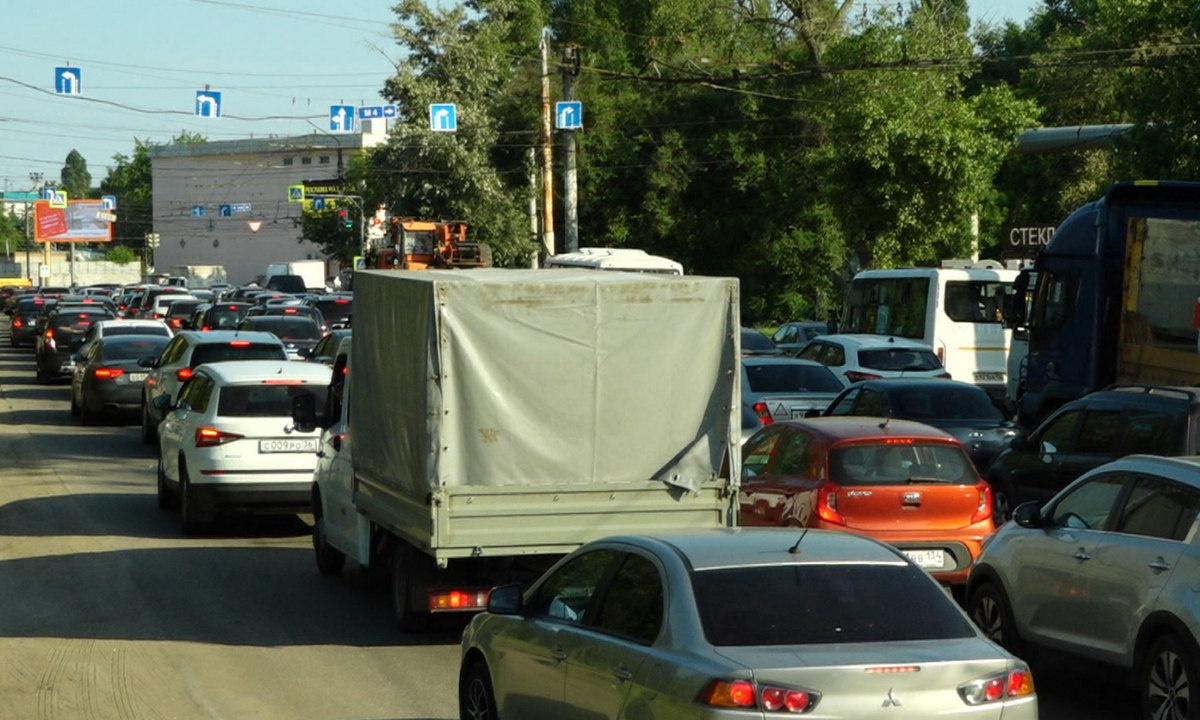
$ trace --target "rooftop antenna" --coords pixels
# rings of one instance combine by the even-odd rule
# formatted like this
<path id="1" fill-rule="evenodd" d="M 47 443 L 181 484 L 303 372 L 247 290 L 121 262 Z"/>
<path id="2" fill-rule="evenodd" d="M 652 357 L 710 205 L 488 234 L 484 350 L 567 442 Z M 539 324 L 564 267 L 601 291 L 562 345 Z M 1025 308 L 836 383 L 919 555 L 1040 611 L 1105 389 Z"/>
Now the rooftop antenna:
<path id="1" fill-rule="evenodd" d="M 799 547 L 802 541 L 809 529 L 807 526 L 802 531 L 796 543 L 788 550 L 789 554 L 798 555 L 799 553 Z"/>

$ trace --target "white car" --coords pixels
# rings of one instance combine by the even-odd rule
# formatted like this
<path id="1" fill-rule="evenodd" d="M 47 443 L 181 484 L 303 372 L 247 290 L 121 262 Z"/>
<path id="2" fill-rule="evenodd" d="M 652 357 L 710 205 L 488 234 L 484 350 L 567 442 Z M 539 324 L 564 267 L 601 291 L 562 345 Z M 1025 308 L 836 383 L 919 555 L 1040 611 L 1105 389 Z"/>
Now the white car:
<path id="1" fill-rule="evenodd" d="M 204 529 L 218 512 L 235 510 L 276 513 L 295 513 L 310 510 L 314 468 L 317 464 L 318 432 L 297 430 L 292 423 L 292 401 L 299 394 L 313 394 L 322 404 L 331 379 L 331 369 L 323 364 L 291 362 L 284 360 L 246 360 L 200 365 L 183 385 L 176 400 L 162 395 L 155 401 L 166 415 L 159 427 L 158 502 L 163 509 L 179 505 L 184 533 L 194 534 Z"/>
<path id="2" fill-rule="evenodd" d="M 892 336 L 865 334 L 837 334 L 816 337 L 800 350 L 796 357 L 817 362 L 828 367 L 846 387 L 862 380 L 885 378 L 951 378 L 931 347 L 925 344 Z"/>

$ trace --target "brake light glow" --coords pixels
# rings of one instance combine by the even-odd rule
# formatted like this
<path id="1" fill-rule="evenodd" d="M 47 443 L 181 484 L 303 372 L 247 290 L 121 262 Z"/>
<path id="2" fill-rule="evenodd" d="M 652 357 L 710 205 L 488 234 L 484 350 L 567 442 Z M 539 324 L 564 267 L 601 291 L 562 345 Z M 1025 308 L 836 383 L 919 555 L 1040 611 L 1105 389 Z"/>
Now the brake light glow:
<path id="1" fill-rule="evenodd" d="M 912 438 L 885 438 L 882 444 L 889 445 L 912 445 L 916 441 Z"/>
<path id="2" fill-rule="evenodd" d="M 839 485 L 829 481 L 825 481 L 818 487 L 817 500 L 817 513 L 819 518 L 826 522 L 841 525 L 847 525 L 844 517 L 838 510 L 837 506 Z"/>
<path id="3" fill-rule="evenodd" d="M 179 381 L 182 382 L 188 379 L 192 376 L 193 372 L 192 368 L 185 367 L 177 370 L 176 372 L 176 376 Z"/>
<path id="4" fill-rule="evenodd" d="M 844 373 L 851 384 L 862 381 L 872 379 L 879 379 L 883 376 L 876 374 L 853 370 L 848 370 Z"/>
<path id="5" fill-rule="evenodd" d="M 125 371 L 120 368 L 114 368 L 100 367 L 95 370 L 94 375 L 96 379 L 114 379 L 123 375 Z"/>
<path id="6" fill-rule="evenodd" d="M 701 703 L 711 707 L 749 709 L 758 709 L 768 712 L 775 712 L 791 714 L 803 714 L 814 708 L 820 698 L 819 694 L 803 690 L 768 685 L 758 689 L 752 681 L 715 679 L 705 686 L 697 699 Z"/>
<path id="7" fill-rule="evenodd" d="M 200 427 L 195 432 L 194 439 L 196 447 L 210 447 L 217 446 L 243 438 L 245 436 L 238 434 L 224 432 L 212 427 Z"/>
<path id="8" fill-rule="evenodd" d="M 350 300 L 344 299 L 337 299 L 333 301 L 336 304 L 350 304 L 351 302 Z"/>
<path id="9" fill-rule="evenodd" d="M 12 328 L 19 328 L 23 327 L 25 323 L 23 321 L 20 317 L 15 317 L 12 323 Z"/>
<path id="10" fill-rule="evenodd" d="M 969 522 L 973 524 L 987 520 L 993 513 L 992 489 L 986 481 L 980 480 L 975 486 L 978 496 L 978 505 Z"/>
<path id="11" fill-rule="evenodd" d="M 304 385 L 303 381 L 290 379 L 269 379 L 261 381 L 263 385 Z"/>
<path id="12" fill-rule="evenodd" d="M 768 425 L 773 423 L 773 418 L 765 402 L 755 402 L 752 408 L 762 425 Z"/>
<path id="13" fill-rule="evenodd" d="M 984 677 L 959 686 L 958 691 L 960 696 L 967 705 L 974 706 L 1016 698 L 1032 696 L 1034 692 L 1033 676 L 1028 667 L 1019 664 L 1013 670 Z"/>
<path id="14" fill-rule="evenodd" d="M 431 591 L 429 595 L 429 611 L 434 612 L 461 611 L 479 611 L 486 608 L 490 590 L 441 590 L 439 591 Z"/>
<path id="15" fill-rule="evenodd" d="M 248 347 L 251 345 L 250 341 L 242 341 L 230 341 L 229 345 L 232 347 Z"/>

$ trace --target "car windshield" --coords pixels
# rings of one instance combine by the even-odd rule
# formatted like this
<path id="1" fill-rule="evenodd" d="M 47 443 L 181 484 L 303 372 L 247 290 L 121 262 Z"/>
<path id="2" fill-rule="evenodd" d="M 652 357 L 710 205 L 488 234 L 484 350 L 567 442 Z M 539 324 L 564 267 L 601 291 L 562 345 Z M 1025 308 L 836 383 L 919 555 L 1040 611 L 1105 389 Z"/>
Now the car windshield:
<path id="1" fill-rule="evenodd" d="M 257 359 L 278 360 L 288 359 L 286 352 L 281 345 L 256 343 L 247 345 L 224 343 L 198 345 L 193 352 L 190 364 L 192 368 L 205 363 L 233 360 L 253 360 Z"/>
<path id="2" fill-rule="evenodd" d="M 315 396 L 318 408 L 324 405 L 327 388 L 324 384 L 307 384 L 298 382 L 294 384 L 270 384 L 234 385 L 221 388 L 218 403 L 217 415 L 224 417 L 292 417 L 293 398 L 302 394 L 311 394 Z"/>
<path id="3" fill-rule="evenodd" d="M 949 596 L 917 568 L 907 565 L 827 565 L 813 565 L 740 567 L 693 572 L 691 577 L 705 638 L 716 647 L 872 643 L 969 638 L 975 634 L 967 619 L 955 608 Z M 903 598 L 898 603 L 884 598 Z"/>
<path id="4" fill-rule="evenodd" d="M 105 342 L 100 351 L 100 360 L 105 363 L 137 360 L 143 357 L 159 355 L 161 351 L 169 341 L 170 337 L 164 336 L 163 337 L 131 338 L 124 338 L 115 342 Z"/>
<path id="5" fill-rule="evenodd" d="M 985 420 L 1004 421 L 1004 415 L 995 405 L 985 391 L 972 387 L 953 387 L 945 388 L 923 387 L 897 392 L 895 406 L 899 417 L 918 420 L 936 419 Z"/>
<path id="6" fill-rule="evenodd" d="M 767 364 L 757 365 L 746 364 L 745 370 L 751 391 L 755 393 L 814 392 L 837 393 L 844 387 L 834 374 L 825 367 L 793 364 Z"/>
<path id="7" fill-rule="evenodd" d="M 979 479 L 970 460 L 958 446 L 943 444 L 921 444 L 917 442 L 903 442 L 894 440 L 886 444 L 882 443 L 860 444 L 836 447 L 829 453 L 829 472 L 831 481 L 843 486 L 887 485 L 909 483 L 976 484 Z"/>
<path id="8" fill-rule="evenodd" d="M 942 365 L 932 351 L 912 348 L 882 348 L 878 349 L 859 350 L 859 363 L 865 368 L 887 371 L 929 371 L 941 369 Z"/>

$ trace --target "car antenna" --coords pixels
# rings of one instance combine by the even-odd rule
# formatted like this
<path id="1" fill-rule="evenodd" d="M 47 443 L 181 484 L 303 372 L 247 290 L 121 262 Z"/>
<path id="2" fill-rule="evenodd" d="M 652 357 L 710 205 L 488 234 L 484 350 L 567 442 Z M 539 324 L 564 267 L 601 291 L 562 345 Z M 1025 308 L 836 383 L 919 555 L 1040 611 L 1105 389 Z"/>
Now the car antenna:
<path id="1" fill-rule="evenodd" d="M 886 430 L 890 421 L 892 417 L 892 411 L 889 409 L 887 416 L 883 420 L 878 426 L 882 430 Z"/>
<path id="2" fill-rule="evenodd" d="M 809 529 L 808 527 L 804 527 L 796 543 L 788 550 L 789 554 L 799 554 L 799 547 Z"/>

